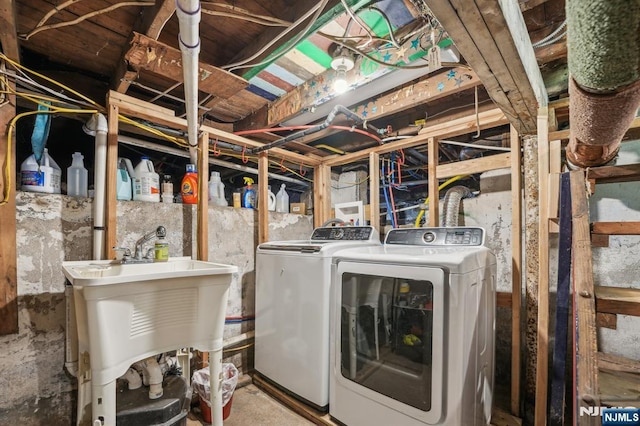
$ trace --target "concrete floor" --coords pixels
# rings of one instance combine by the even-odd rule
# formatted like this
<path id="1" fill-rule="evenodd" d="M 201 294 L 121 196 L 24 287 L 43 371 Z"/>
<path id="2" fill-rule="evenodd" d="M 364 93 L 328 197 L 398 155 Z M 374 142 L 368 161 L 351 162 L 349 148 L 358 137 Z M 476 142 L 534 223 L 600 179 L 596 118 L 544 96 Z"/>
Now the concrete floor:
<path id="1" fill-rule="evenodd" d="M 224 426 L 306 426 L 314 424 L 289 409 L 251 383 L 235 390 L 233 397 L 231 409 L 229 417 L 224 422 Z M 207 425 L 202 420 L 197 409 L 192 409 L 187 420 L 187 426 L 194 426 Z"/>

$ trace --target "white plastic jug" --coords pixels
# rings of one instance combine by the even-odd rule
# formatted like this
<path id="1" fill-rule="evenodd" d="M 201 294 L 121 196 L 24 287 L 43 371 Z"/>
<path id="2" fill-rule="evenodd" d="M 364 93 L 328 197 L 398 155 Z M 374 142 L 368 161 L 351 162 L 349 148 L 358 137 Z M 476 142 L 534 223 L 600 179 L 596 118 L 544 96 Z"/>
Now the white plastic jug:
<path id="1" fill-rule="evenodd" d="M 61 170 L 57 163 L 50 157 L 45 147 L 41 162 L 42 166 L 38 166 L 34 155 L 29 156 L 21 165 L 21 189 L 24 191 L 50 193 L 61 193 Z"/>
<path id="2" fill-rule="evenodd" d="M 276 196 L 276 212 L 287 213 L 289 212 L 289 197 L 285 189 L 286 185 L 282 183 L 281 187 Z"/>
<path id="3" fill-rule="evenodd" d="M 216 205 L 221 206 L 226 206 L 228 205 L 225 197 L 224 190 L 225 187 L 221 180 L 219 172 L 213 171 L 211 173 L 209 185 L 208 189 L 209 197 L 209 201 Z"/>
<path id="4" fill-rule="evenodd" d="M 74 152 L 72 156 L 72 165 L 67 168 L 67 195 L 75 197 L 88 197 L 88 170 L 84 167 L 83 156 L 80 152 Z"/>
<path id="5" fill-rule="evenodd" d="M 127 158 L 120 157 L 118 160 L 117 176 L 116 187 L 116 196 L 117 200 L 132 200 L 132 181 L 134 173 L 134 169 L 130 160 Z"/>
<path id="6" fill-rule="evenodd" d="M 275 194 L 271 191 L 271 187 L 272 186 L 268 185 L 268 210 L 271 211 L 275 211 L 276 209 L 276 198 Z"/>
<path id="7" fill-rule="evenodd" d="M 134 171 L 134 181 L 133 199 L 139 201 L 160 202 L 160 192 L 159 175 L 155 172 L 153 164 L 148 157 L 142 157 L 140 162 L 136 167 Z"/>

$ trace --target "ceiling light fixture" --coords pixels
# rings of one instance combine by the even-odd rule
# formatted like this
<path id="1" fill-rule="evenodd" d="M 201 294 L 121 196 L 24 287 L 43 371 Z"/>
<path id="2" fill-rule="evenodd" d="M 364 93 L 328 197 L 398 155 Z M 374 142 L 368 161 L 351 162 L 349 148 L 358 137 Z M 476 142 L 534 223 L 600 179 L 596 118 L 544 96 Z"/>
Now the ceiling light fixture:
<path id="1" fill-rule="evenodd" d="M 354 61 L 348 54 L 343 52 L 340 50 L 337 54 L 333 59 L 331 63 L 331 67 L 335 70 L 335 78 L 333 84 L 334 91 L 339 94 L 344 93 L 349 87 L 347 80 L 346 73 L 351 70 L 354 66 Z"/>

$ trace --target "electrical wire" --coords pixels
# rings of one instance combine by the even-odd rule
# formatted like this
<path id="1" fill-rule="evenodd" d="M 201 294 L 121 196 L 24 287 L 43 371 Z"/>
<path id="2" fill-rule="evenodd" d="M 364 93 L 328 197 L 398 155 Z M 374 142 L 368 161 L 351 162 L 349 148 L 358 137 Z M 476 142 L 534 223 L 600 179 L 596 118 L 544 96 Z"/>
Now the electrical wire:
<path id="1" fill-rule="evenodd" d="M 547 44 L 546 43 L 550 44 L 553 42 L 549 42 L 566 26 L 567 23 L 566 18 L 555 30 L 548 35 L 542 39 L 532 44 L 534 48 L 541 47 L 542 47 Z M 566 34 L 566 30 L 557 38 L 558 40 L 561 38 Z"/>
<path id="2" fill-rule="evenodd" d="M 395 38 L 390 20 L 386 13 L 377 7 L 373 6 L 367 8 L 368 10 L 376 12 L 382 17 L 387 26 L 389 33 L 389 37 L 392 45 L 397 48 L 399 49 L 401 47 Z"/>
<path id="3" fill-rule="evenodd" d="M 343 7 L 352 20 L 368 35 L 369 40 L 365 43 L 357 47 L 363 48 L 370 44 L 373 40 L 373 34 L 368 26 L 364 25 L 356 15 L 351 9 L 346 0 L 341 0 Z"/>

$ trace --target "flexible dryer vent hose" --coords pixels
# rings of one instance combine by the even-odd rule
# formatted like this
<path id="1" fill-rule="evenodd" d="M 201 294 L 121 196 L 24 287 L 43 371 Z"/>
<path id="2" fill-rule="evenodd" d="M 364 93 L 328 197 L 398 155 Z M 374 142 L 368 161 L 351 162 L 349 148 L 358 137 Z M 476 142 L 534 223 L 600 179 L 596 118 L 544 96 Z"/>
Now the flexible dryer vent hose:
<path id="1" fill-rule="evenodd" d="M 640 0 L 567 0 L 568 63 L 571 75 L 569 83 L 571 136 L 567 151 L 567 159 L 573 166 L 588 167 L 606 164 L 615 158 L 621 141 L 640 105 Z"/>

